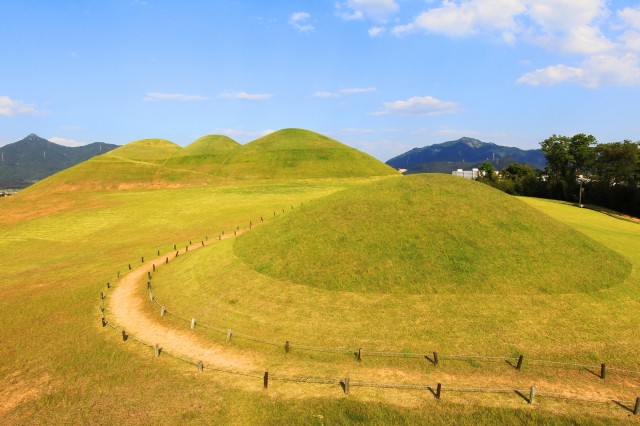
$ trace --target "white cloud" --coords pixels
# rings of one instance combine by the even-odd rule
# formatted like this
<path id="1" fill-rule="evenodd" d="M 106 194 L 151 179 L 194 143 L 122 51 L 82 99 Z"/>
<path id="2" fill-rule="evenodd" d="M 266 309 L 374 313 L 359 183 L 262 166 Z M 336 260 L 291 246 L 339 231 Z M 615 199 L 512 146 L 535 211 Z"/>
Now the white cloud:
<path id="1" fill-rule="evenodd" d="M 20 100 L 14 100 L 7 96 L 0 96 L 0 116 L 7 116 L 7 117 L 19 115 L 40 115 L 45 113 L 44 111 L 40 111 L 32 104 L 27 104 Z"/>
<path id="2" fill-rule="evenodd" d="M 259 101 L 271 99 L 273 95 L 269 94 L 249 93 L 242 91 L 241 92 L 227 93 L 221 93 L 218 97 L 225 99 L 237 99 L 255 101 Z"/>
<path id="3" fill-rule="evenodd" d="M 361 20 L 367 18 L 380 22 L 386 22 L 388 18 L 399 10 L 399 7 L 395 0 L 348 0 L 343 3 L 336 3 L 336 12 L 338 16 L 345 20 Z"/>
<path id="4" fill-rule="evenodd" d="M 381 27 L 375 26 L 377 27 L 371 27 L 368 31 L 369 36 L 372 37 L 376 37 L 382 35 L 385 31 L 386 33 L 386 29 L 385 27 Z"/>
<path id="5" fill-rule="evenodd" d="M 366 88 L 345 88 L 335 92 L 320 91 L 313 94 L 314 97 L 326 98 L 339 97 L 345 95 L 365 93 L 371 93 L 377 90 L 375 87 L 370 87 Z"/>
<path id="6" fill-rule="evenodd" d="M 565 82 L 569 82 L 586 83 L 586 72 L 583 68 L 572 67 L 561 64 L 535 70 L 520 77 L 517 82 L 521 84 L 526 84 L 536 86 L 549 86 Z"/>
<path id="7" fill-rule="evenodd" d="M 70 147 L 74 147 L 83 146 L 87 144 L 73 139 L 61 137 L 53 136 L 46 139 L 56 144 Z"/>
<path id="8" fill-rule="evenodd" d="M 473 0 L 457 3 L 448 0 L 444 0 L 442 6 L 428 9 L 420 14 L 409 24 L 394 26 L 393 33 L 397 35 L 418 30 L 455 37 L 460 37 L 474 35 L 483 29 L 496 30 L 516 30 L 518 26 L 515 17 L 526 10 L 522 0 Z"/>
<path id="9" fill-rule="evenodd" d="M 388 115 L 392 114 L 409 115 L 417 115 L 432 116 L 456 113 L 460 111 L 460 107 L 457 103 L 448 101 L 442 101 L 430 96 L 419 97 L 417 96 L 408 99 L 385 103 L 382 111 L 375 112 L 370 115 Z"/>
<path id="10" fill-rule="evenodd" d="M 547 86 L 567 82 L 575 83 L 590 87 L 597 87 L 603 84 L 630 86 L 640 86 L 640 57 L 632 52 L 620 55 L 594 55 L 583 61 L 580 67 L 572 67 L 561 64 L 535 70 L 520 77 L 516 82 L 536 86 Z"/>
<path id="11" fill-rule="evenodd" d="M 148 102 L 171 101 L 201 101 L 209 99 L 205 96 L 197 95 L 190 95 L 173 93 L 147 92 L 143 100 Z"/>
<path id="12" fill-rule="evenodd" d="M 311 24 L 307 23 L 311 16 L 308 12 L 294 12 L 290 17 L 288 21 L 290 25 L 296 29 L 301 32 L 309 32 L 314 30 L 314 28 Z"/>
<path id="13" fill-rule="evenodd" d="M 617 16 L 623 21 L 625 25 L 636 29 L 640 29 L 640 7 L 636 8 L 632 8 L 628 7 L 618 11 Z"/>

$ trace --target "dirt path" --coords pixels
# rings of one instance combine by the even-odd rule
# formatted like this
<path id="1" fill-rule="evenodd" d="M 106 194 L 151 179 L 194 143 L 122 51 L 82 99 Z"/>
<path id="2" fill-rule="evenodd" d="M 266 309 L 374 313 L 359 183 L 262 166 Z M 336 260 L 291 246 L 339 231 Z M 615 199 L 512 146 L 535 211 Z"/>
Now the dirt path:
<path id="1" fill-rule="evenodd" d="M 250 355 L 239 353 L 230 347 L 209 342 L 197 336 L 189 330 L 177 330 L 148 317 L 142 305 L 150 301 L 141 295 L 140 288 L 146 288 L 147 273 L 152 272 L 154 263 L 158 269 L 165 266 L 165 259 L 169 256 L 169 264 L 175 256 L 175 251 L 146 262 L 131 271 L 120 280 L 110 295 L 106 315 L 106 319 L 136 338 L 150 345 L 157 343 L 168 353 L 194 361 L 201 360 L 206 368 L 228 369 L 243 374 L 254 374 L 265 366 L 265 357 L 257 353 Z M 535 383 L 540 392 L 556 392 L 572 396 L 579 390 L 579 399 L 588 399 L 592 398 L 608 401 L 622 390 L 619 385 L 610 387 L 592 374 L 574 374 L 566 372 L 553 379 L 540 377 L 533 373 L 518 373 L 511 371 L 501 374 L 494 372 L 481 372 L 456 374 L 451 372 L 445 373 L 436 369 L 426 374 L 431 382 L 441 382 L 453 387 L 459 386 L 473 388 L 474 384 L 482 383 L 495 387 L 513 389 L 515 384 L 519 384 L 518 389 L 527 389 L 530 384 Z M 392 368 L 372 367 L 359 371 L 375 381 L 388 382 L 413 382 L 416 378 L 410 373 Z M 624 382 L 624 392 L 640 392 L 640 387 L 635 379 L 619 377 L 618 381 Z M 199 243 L 177 251 L 180 255 L 184 255 L 217 241 L 209 241 L 204 244 Z M 296 375 L 300 373 L 294 362 L 281 373 Z M 397 397 L 389 402 L 402 405 L 404 397 L 398 398 L 398 394 L 390 393 Z M 522 400 L 515 398 L 508 405 L 518 406 L 522 405 Z M 309 396 L 306 391 L 297 393 L 298 397 Z M 333 389 L 328 395 L 338 395 Z M 234 235 L 225 235 L 222 239 L 230 238 Z M 236 231 L 238 235 L 248 230 Z M 387 400 L 385 395 L 379 396 L 383 400 Z"/>
<path id="2" fill-rule="evenodd" d="M 147 278 L 147 273 L 153 271 L 153 265 L 159 268 L 164 266 L 166 258 L 175 258 L 175 251 L 144 263 L 127 274 L 119 281 L 109 297 L 109 303 L 106 312 L 106 319 L 136 338 L 148 344 L 158 344 L 166 352 L 195 361 L 200 360 L 205 366 L 243 370 L 255 370 L 257 357 L 249 357 L 235 353 L 221 345 L 204 342 L 191 332 L 187 331 L 180 331 L 167 327 L 148 317 L 144 312 L 142 305 L 149 302 L 141 298 L 139 292 L 140 288 L 146 286 Z M 204 247 L 202 243 L 191 245 L 187 248 L 176 251 L 181 255 Z"/>

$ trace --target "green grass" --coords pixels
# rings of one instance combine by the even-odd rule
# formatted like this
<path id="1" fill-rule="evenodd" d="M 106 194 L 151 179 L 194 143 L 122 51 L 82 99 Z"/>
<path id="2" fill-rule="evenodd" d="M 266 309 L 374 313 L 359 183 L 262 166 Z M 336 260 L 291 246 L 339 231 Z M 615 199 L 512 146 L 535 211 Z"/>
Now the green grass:
<path id="1" fill-rule="evenodd" d="M 276 278 L 323 289 L 364 293 L 415 294 L 492 293 L 498 294 L 537 293 L 551 294 L 594 291 L 621 283 L 629 275 L 630 265 L 622 256 L 566 226 L 530 208 L 514 198 L 472 181 L 464 181 L 448 175 L 415 175 L 399 179 L 387 180 L 335 194 L 271 226 L 261 228 L 239 238 L 234 253 L 257 271 Z"/>
<path id="2" fill-rule="evenodd" d="M 296 212 L 304 202 L 303 212 L 323 197 L 364 181 L 326 179 L 311 181 L 111 191 L 47 192 L 43 185 L 0 201 L 0 251 L 4 260 L 0 276 L 0 407 L 12 398 L 23 397 L 22 402 L 0 413 L 1 424 L 113 423 L 273 424 L 286 420 L 306 424 L 514 424 L 605 424 L 629 422 L 628 413 L 618 407 L 547 401 L 530 408 L 516 397 L 465 399 L 451 396 L 437 404 L 429 394 L 359 390 L 344 398 L 338 389 L 309 385 L 276 385 L 268 392 L 241 391 L 233 386 L 237 379 L 211 372 L 199 376 L 192 367 L 168 357 L 154 358 L 148 348 L 121 341 L 118 335 L 99 326 L 98 293 L 131 263 L 188 242 L 264 218 L 276 224 Z M 387 295 L 332 291 L 266 278 L 233 256 L 233 242 L 211 246 L 183 257 L 153 277 L 158 292 L 177 308 L 197 308 L 199 314 L 250 333 L 330 344 L 349 341 L 393 349 L 434 347 L 442 351 L 510 352 L 580 360 L 601 360 L 634 367 L 638 365 L 638 267 L 640 263 L 638 225 L 566 206 L 537 202 L 588 235 L 624 255 L 635 267 L 626 283 L 603 290 L 570 294 L 454 295 L 408 295 L 394 299 Z M 335 373 L 367 371 L 394 365 L 366 360 L 361 370 L 349 359 L 336 363 Z M 323 356 L 294 354 L 303 366 L 325 365 Z M 398 370 L 429 374 L 427 365 L 407 361 Z M 281 354 L 268 361 L 274 367 L 287 367 Z M 263 350 L 238 342 L 238 350 Z M 456 366 L 442 367 L 444 375 L 457 371 Z M 461 367 L 473 377 L 475 367 Z M 614 379 L 612 386 L 627 389 Z M 378 402 L 394 398 L 394 404 Z M 182 286 L 170 279 L 180 277 Z"/>
<path id="3" fill-rule="evenodd" d="M 311 131 L 300 129 L 284 129 L 255 140 L 232 152 L 221 171 L 222 175 L 244 180 L 261 179 L 310 179 L 382 176 L 397 174 L 395 170 L 366 154 L 332 139 Z"/>
<path id="4" fill-rule="evenodd" d="M 147 139 L 136 141 L 63 171 L 40 182 L 28 190 L 54 192 L 120 190 L 199 186 L 205 184 L 217 185 L 238 182 L 254 183 L 258 181 L 269 182 L 308 179 L 361 178 L 375 176 L 385 176 L 397 174 L 395 170 L 366 154 L 320 134 L 302 129 L 286 129 L 271 134 L 242 146 L 226 136 L 210 135 L 201 138 L 184 148 L 162 139 Z"/>

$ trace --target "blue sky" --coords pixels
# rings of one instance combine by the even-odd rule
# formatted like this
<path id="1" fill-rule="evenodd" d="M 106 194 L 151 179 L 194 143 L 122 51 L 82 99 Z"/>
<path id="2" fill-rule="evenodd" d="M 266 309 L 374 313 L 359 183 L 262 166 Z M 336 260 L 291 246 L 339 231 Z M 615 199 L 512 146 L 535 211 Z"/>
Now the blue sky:
<path id="1" fill-rule="evenodd" d="M 143 138 L 160 137 L 185 146 L 206 133 L 226 134 L 243 144 L 278 128 L 297 127 L 318 131 L 385 160 L 410 149 L 467 136 L 491 142 L 530 149 L 552 134 L 592 133 L 600 142 L 640 139 L 640 4 L 636 1 L 571 0 L 360 0 L 270 1 L 42 0 L 0 1 L 0 145 L 17 141 L 32 132 L 60 144 L 75 145 L 98 141 L 120 144 Z"/>

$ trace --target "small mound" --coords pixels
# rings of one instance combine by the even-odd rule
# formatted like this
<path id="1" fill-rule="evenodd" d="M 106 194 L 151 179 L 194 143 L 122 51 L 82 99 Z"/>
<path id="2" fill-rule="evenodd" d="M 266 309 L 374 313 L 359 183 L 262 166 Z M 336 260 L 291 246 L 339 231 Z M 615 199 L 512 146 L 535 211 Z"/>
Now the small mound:
<path id="1" fill-rule="evenodd" d="M 129 143 L 106 154 L 102 157 L 109 158 L 116 158 L 126 160 L 138 161 L 154 163 L 161 163 L 169 158 L 182 149 L 179 145 L 164 139 L 144 139 Z"/>
<path id="2" fill-rule="evenodd" d="M 451 176 L 430 174 L 387 179 L 336 193 L 238 238 L 234 247 L 235 254 L 258 271 L 273 277 L 330 290 L 373 293 L 426 294 L 441 293 L 559 293 L 592 291 L 621 283 L 630 272 L 630 264 L 619 255 L 584 235 L 526 205 L 521 201 L 481 183 Z"/>
<path id="3" fill-rule="evenodd" d="M 168 169 L 166 173 L 172 173 L 171 168 L 176 168 L 190 170 L 202 173 L 212 173 L 218 171 L 232 152 L 242 146 L 239 143 L 226 136 L 220 135 L 208 135 L 201 138 L 184 148 L 178 151 L 170 158 L 165 163 Z"/>
<path id="4" fill-rule="evenodd" d="M 284 129 L 255 140 L 234 151 L 225 163 L 223 170 L 225 176 L 243 179 L 293 179 L 364 177 L 397 174 L 395 170 L 365 153 L 350 147 L 326 136 L 308 130 L 298 129 Z"/>
<path id="5" fill-rule="evenodd" d="M 227 136 L 221 135 L 208 135 L 200 138 L 184 148 L 179 155 L 186 156 L 211 155 L 213 154 L 228 153 L 232 150 L 242 145 Z"/>

